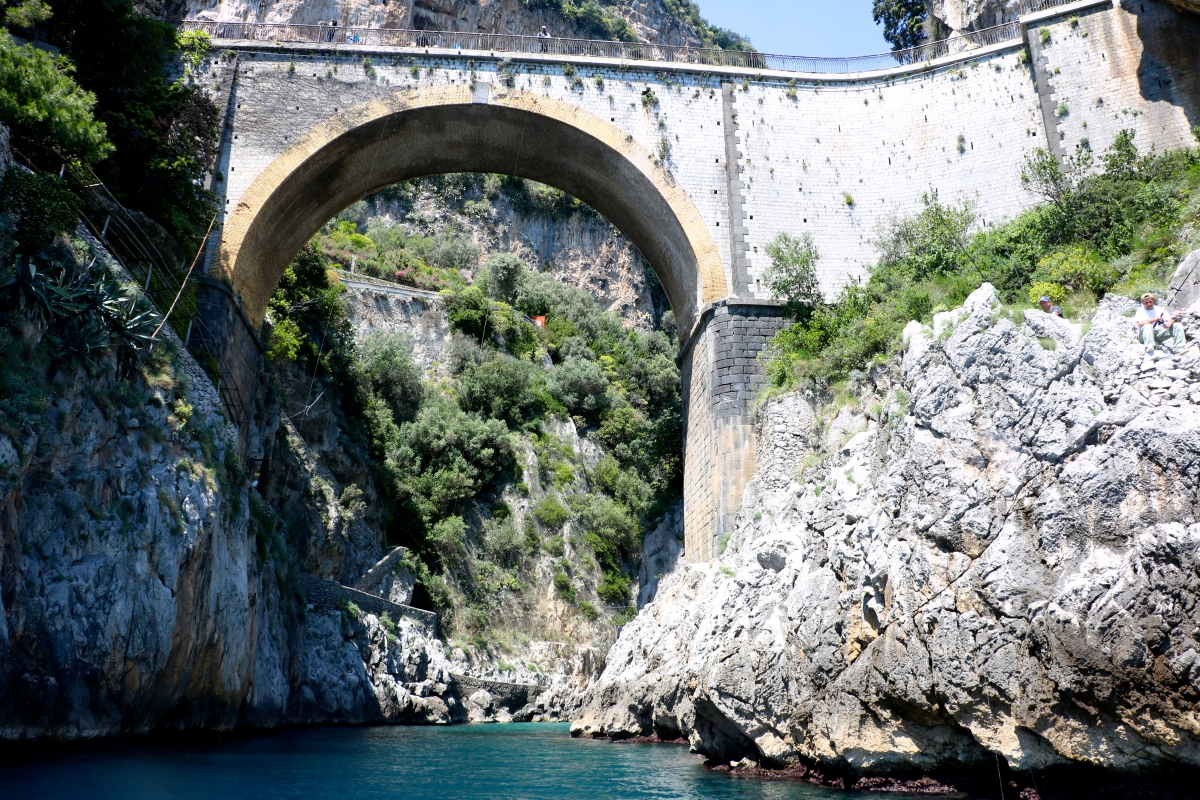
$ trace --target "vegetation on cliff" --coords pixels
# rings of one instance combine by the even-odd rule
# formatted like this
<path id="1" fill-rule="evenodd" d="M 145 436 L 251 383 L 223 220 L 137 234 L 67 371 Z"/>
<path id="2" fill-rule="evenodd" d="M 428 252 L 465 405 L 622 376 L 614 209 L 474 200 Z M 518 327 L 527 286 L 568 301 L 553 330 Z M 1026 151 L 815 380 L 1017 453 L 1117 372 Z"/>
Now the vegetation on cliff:
<path id="1" fill-rule="evenodd" d="M 594 211 L 576 198 L 544 184 L 510 176 L 486 174 L 457 173 L 412 180 L 391 186 L 365 201 L 359 201 L 324 226 L 315 242 L 320 253 L 340 268 L 426 290 L 465 286 L 464 273 L 479 262 L 481 248 L 452 221 L 426 234 L 405 232 L 401 226 L 388 226 L 383 219 L 370 217 L 371 205 L 389 204 L 409 215 L 420 196 L 432 196 L 468 220 L 485 221 L 492 217 L 494 204 L 503 200 L 522 216 L 543 215 L 557 221 L 575 215 L 595 215 Z"/>
<path id="2" fill-rule="evenodd" d="M 290 362 L 336 387 L 341 396 L 342 429 L 369 454 L 375 479 L 387 505 L 387 539 L 410 547 L 417 557 L 410 562 L 428 602 L 442 612 L 456 611 L 456 629 L 488 629 L 506 593 L 518 593 L 533 579 L 538 556 L 563 559 L 566 551 L 588 553 L 587 563 L 561 561 L 555 581 L 560 596 L 574 603 L 587 620 L 600 615 L 596 607 L 577 596 L 578 580 L 593 569 L 596 596 L 615 608 L 628 608 L 642 531 L 655 523 L 680 494 L 682 471 L 678 449 L 682 419 L 673 345 L 665 332 L 640 333 L 626 329 L 617 315 L 604 312 L 589 294 L 531 270 L 514 255 L 493 252 L 472 284 L 461 268 L 480 254 L 445 228 L 425 241 L 368 219 L 359 221 L 371 237 L 356 233 L 358 223 L 340 218 L 326 227 L 289 267 L 271 303 L 270 357 L 281 370 Z M 355 343 L 337 283 L 325 272 L 339 240 L 354 244 L 354 237 L 371 239 L 362 263 L 395 263 L 400 254 L 458 253 L 459 267 L 438 260 L 448 279 L 439 301 L 454 333 L 443 379 L 427 380 L 414 361 L 410 343 L 401 334 L 375 333 Z M 606 453 L 590 467 L 552 431 L 570 418 Z M 533 468 L 544 495 L 518 518 L 504 498 L 529 496 L 535 477 L 526 471 Z M 529 319 L 545 316 L 544 329 Z M 562 538 L 569 520 L 570 543 Z"/>
<path id="3" fill-rule="evenodd" d="M 884 27 L 883 38 L 891 44 L 894 50 L 901 50 L 918 46 L 926 40 L 926 23 L 928 16 L 928 0 L 874 0 L 872 11 L 874 21 Z"/>
<path id="4" fill-rule="evenodd" d="M 55 170 L 63 160 L 77 159 L 91 165 L 120 202 L 158 221 L 171 235 L 178 259 L 191 259 L 216 208 L 215 196 L 202 187 L 202 178 L 212 167 L 216 153 L 218 112 L 207 94 L 183 80 L 173 80 L 169 75 L 181 52 L 181 41 L 174 27 L 140 13 L 133 0 L 48 0 L 22 4 L 19 9 L 37 5 L 37 13 L 7 13 L 5 24 L 23 36 L 48 43 L 61 51 L 55 56 L 29 46 L 18 47 L 7 36 L 0 40 L 0 119 L 13 128 L 14 146 L 30 159 Z M 38 105 L 53 101 L 54 113 Z"/>
<path id="5" fill-rule="evenodd" d="M 855 376 L 898 351 L 901 330 L 909 320 L 929 321 L 932 314 L 957 306 L 985 280 L 995 286 L 1006 303 L 1030 307 L 1044 294 L 1063 307 L 1068 317 L 1085 316 L 1108 291 L 1133 294 L 1164 287 L 1184 251 L 1183 233 L 1200 227 L 1200 148 L 1141 155 L 1131 132 L 1124 130 L 1098 162 L 1086 147 L 1062 162 L 1046 151 L 1034 151 L 1022 171 L 1022 184 L 1046 201 L 998 228 L 976 231 L 976 216 L 969 202 L 948 203 L 932 189 L 923 195 L 924 210 L 910 218 L 894 218 L 877 230 L 875 244 L 882 256 L 864 283 L 849 282 L 831 304 L 820 303 L 773 339 L 766 369 L 773 389 L 793 388 L 804 382 L 836 382 Z M 795 306 L 812 300 L 797 289 L 820 256 L 811 246 L 801 259 L 779 248 L 782 239 L 774 245 L 770 286 Z"/>

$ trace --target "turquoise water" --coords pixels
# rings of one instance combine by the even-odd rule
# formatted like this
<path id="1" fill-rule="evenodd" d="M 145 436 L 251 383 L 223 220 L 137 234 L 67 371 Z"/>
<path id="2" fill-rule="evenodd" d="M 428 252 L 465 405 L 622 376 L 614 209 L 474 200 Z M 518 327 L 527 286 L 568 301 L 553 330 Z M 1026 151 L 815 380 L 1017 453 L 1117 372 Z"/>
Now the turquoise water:
<path id="1" fill-rule="evenodd" d="M 198 742 L 158 745 L 142 742 L 0 762 L 0 796 L 25 800 L 60 799 L 131 800 L 269 800 L 276 797 L 321 800 L 536 798 L 756 798 L 771 800 L 861 798 L 865 795 L 824 790 L 792 782 L 740 779 L 702 769 L 702 761 L 681 745 L 641 745 L 570 739 L 566 724 L 517 724 L 489 726 L 332 728 L 294 729 L 268 735 L 229 737 Z"/>

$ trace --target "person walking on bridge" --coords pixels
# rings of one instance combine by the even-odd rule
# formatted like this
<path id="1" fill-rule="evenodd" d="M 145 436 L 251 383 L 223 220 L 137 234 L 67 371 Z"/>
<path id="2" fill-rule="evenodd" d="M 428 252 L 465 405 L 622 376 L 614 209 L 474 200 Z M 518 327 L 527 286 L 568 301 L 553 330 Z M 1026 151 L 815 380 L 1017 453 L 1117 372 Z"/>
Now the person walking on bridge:
<path id="1" fill-rule="evenodd" d="M 551 37 L 546 26 L 542 26 L 541 29 L 537 35 L 539 42 L 539 51 L 542 53 L 548 53 L 548 41 Z"/>

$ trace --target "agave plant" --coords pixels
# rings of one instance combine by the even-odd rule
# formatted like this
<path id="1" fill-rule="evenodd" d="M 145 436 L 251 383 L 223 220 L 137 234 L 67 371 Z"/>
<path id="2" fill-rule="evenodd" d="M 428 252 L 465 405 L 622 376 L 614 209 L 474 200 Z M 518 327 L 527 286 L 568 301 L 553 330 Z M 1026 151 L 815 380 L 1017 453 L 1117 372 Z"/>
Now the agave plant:
<path id="1" fill-rule="evenodd" d="M 122 368 L 127 370 L 147 357 L 153 344 L 156 340 L 155 333 L 162 318 L 149 303 L 132 293 L 127 293 L 125 297 L 117 302 L 117 313 L 108 315 L 108 328 L 111 339 L 117 350 L 118 361 Z"/>
<path id="2" fill-rule="evenodd" d="M 40 271 L 32 258 L 17 256 L 14 265 L 14 277 L 0 286 L 0 309 L 15 310 L 32 323 L 43 327 L 54 314 L 54 310 L 47 278 L 44 272 Z"/>
<path id="3" fill-rule="evenodd" d="M 100 359 L 112 350 L 112 342 L 110 336 L 98 317 L 94 315 L 75 317 L 62 330 L 48 332 L 48 337 L 55 346 L 54 355 L 56 360 L 83 364 L 90 371 L 94 370 Z"/>

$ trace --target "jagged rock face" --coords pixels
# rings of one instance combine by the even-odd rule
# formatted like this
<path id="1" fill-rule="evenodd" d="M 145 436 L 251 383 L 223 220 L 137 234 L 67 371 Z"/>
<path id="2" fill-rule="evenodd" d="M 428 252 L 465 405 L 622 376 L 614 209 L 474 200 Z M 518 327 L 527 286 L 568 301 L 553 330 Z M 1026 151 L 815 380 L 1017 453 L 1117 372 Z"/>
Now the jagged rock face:
<path id="1" fill-rule="evenodd" d="M 952 32 L 959 33 L 978 30 L 1015 21 L 1019 18 L 1021 11 L 1019 0 L 931 0 L 929 7 L 931 16 L 945 24 Z M 1180 9 L 1200 13 L 1200 0 L 1166 0 L 1172 5 Z"/>
<path id="2" fill-rule="evenodd" d="M 373 614 L 356 619 L 339 611 L 309 614 L 300 651 L 288 715 L 293 721 L 359 723 L 368 722 L 449 723 L 458 706 L 451 692 L 450 666 L 440 641 L 430 641 L 411 620 L 402 618 L 390 633 Z"/>
<path id="3" fill-rule="evenodd" d="M 687 735 L 696 747 L 718 760 L 808 761 L 859 772 L 951 766 L 996 752 L 1015 768 L 1038 768 L 1070 761 L 1133 769 L 1170 761 L 1200 764 L 1200 626 L 1200 529 L 1196 512 L 1200 465 L 1200 356 L 1147 359 L 1133 339 L 1127 298 L 1103 300 L 1086 336 L 1075 326 L 1032 310 L 1014 325 L 985 284 L 958 313 L 939 314 L 934 331 L 910 324 L 898 382 L 859 413 L 839 413 L 841 431 L 824 444 L 811 404 L 796 394 L 771 401 L 762 412 L 760 474 L 749 484 L 736 531 L 718 562 L 687 567 L 664 579 L 657 597 L 622 632 L 572 731 L 576 735 Z"/>
<path id="4" fill-rule="evenodd" d="M 547 26 L 553 36 L 561 38 L 591 38 L 552 9 L 532 9 L 517 0 L 417 0 L 408 3 L 403 0 L 176 0 L 169 11 L 172 18 L 313 25 L 335 19 L 343 26 L 378 28 L 399 28 L 535 36 L 542 26 Z M 645 41 L 678 46 L 698 46 L 701 42 L 695 32 L 672 19 L 660 0 L 632 0 L 618 9 Z"/>
<path id="5" fill-rule="evenodd" d="M 1020 0 L 933 0 L 930 4 L 930 14 L 955 32 L 979 30 L 1017 20 L 1020 13 Z"/>

